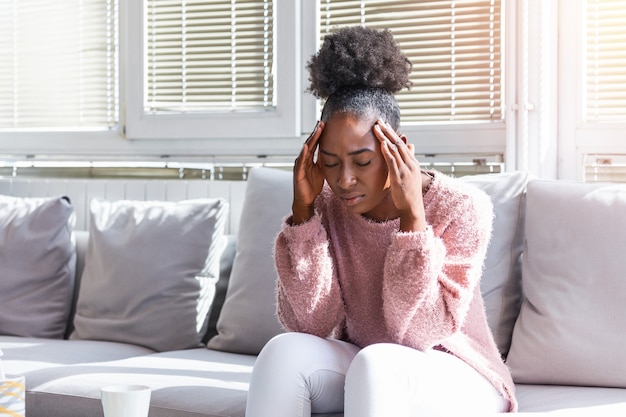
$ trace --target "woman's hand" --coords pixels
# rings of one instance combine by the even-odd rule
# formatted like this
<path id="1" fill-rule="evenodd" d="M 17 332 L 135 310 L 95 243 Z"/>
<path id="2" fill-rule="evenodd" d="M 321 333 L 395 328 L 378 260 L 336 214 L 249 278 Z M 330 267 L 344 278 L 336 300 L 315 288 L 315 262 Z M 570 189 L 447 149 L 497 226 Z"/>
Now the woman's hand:
<path id="1" fill-rule="evenodd" d="M 414 148 L 412 144 L 408 144 L 384 121 L 378 120 L 374 127 L 374 133 L 381 145 L 381 152 L 388 166 L 391 193 L 394 204 L 400 213 L 400 231 L 420 231 L 426 229 L 426 224 L 422 194 L 422 175 L 419 162 L 414 155 Z"/>
<path id="2" fill-rule="evenodd" d="M 293 218 L 293 224 L 299 224 L 304 223 L 312 217 L 314 213 L 313 205 L 316 198 L 321 192 L 324 184 L 324 177 L 320 168 L 315 160 L 315 153 L 325 122 L 319 121 L 316 125 L 313 131 L 306 140 L 299 155 L 296 159 L 294 165 L 294 173 L 293 177 L 294 185 L 294 197 L 292 206 Z"/>

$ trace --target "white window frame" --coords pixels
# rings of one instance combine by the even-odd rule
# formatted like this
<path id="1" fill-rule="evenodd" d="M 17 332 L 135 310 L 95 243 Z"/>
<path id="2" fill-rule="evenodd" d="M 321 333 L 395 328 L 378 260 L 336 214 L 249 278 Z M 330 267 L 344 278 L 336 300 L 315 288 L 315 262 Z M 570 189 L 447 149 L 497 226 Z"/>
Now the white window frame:
<path id="1" fill-rule="evenodd" d="M 626 155 L 626 141 L 623 136 L 626 129 L 626 122 L 596 125 L 584 122 L 583 117 L 584 112 L 582 99 L 583 77 L 582 55 L 584 51 L 582 44 L 583 36 L 581 28 L 583 23 L 584 13 L 583 9 L 584 5 L 584 0 L 559 0 L 559 24 L 560 30 L 559 43 L 559 110 L 558 114 L 559 126 L 558 144 L 559 148 L 559 178 L 582 180 L 584 175 L 584 165 L 585 155 L 591 154 L 608 155 Z"/>
<path id="2" fill-rule="evenodd" d="M 451 154 L 466 154 L 505 155 L 509 130 L 509 113 L 508 109 L 513 108 L 514 100 L 515 73 L 512 69 L 515 62 L 513 54 L 505 53 L 505 72 L 506 76 L 503 97 L 503 103 L 505 118 L 503 122 L 485 123 L 471 123 L 456 122 L 451 124 L 437 123 L 401 124 L 400 130 L 407 136 L 409 141 L 414 144 L 418 154 L 439 155 L 444 160 Z M 319 11 L 318 1 L 303 0 L 303 16 L 316 16 L 316 19 L 304 19 L 303 26 L 303 58 L 302 65 L 304 66 L 319 47 Z M 516 28 L 514 15 L 510 12 L 518 0 L 503 0 L 502 5 L 507 21 L 503 26 L 502 37 L 507 44 L 502 50 L 511 46 L 509 39 L 515 39 L 515 32 Z M 309 93 L 303 99 L 303 133 L 308 132 L 307 127 L 312 130 L 319 115 L 315 100 Z M 306 72 L 301 79 L 305 91 L 309 84 Z"/>
<path id="3" fill-rule="evenodd" d="M 557 32 L 558 11 L 556 2 L 552 0 L 520 0 L 512 1 L 504 0 L 511 9 L 507 23 L 515 28 L 507 41 L 507 49 L 515 53 L 509 53 L 510 62 L 507 68 L 515 73 L 513 80 L 510 73 L 507 82 L 510 95 L 507 101 L 507 127 L 506 170 L 511 171 L 518 170 L 527 172 L 536 177 L 553 179 L 557 177 L 557 57 L 558 53 Z"/>
<path id="4" fill-rule="evenodd" d="M 142 0 L 124 2 L 126 15 L 133 22 L 142 22 L 142 24 L 128 25 L 126 63 L 126 73 L 127 85 L 125 133 L 128 139 L 216 139 L 220 140 L 234 138 L 240 139 L 253 138 L 293 138 L 299 135 L 300 91 L 300 62 L 297 58 L 299 47 L 299 25 L 300 17 L 299 2 L 291 0 L 275 0 L 275 33 L 276 43 L 275 56 L 276 82 L 275 87 L 276 109 L 264 111 L 210 112 L 199 112 L 172 114 L 145 114 L 143 101 L 145 85 L 143 54 L 136 51 L 143 51 L 144 41 L 143 12 L 146 2 Z"/>
<path id="5" fill-rule="evenodd" d="M 302 66 L 301 29 L 302 4 L 309 4 L 311 0 L 275 0 L 277 43 L 275 47 L 277 110 L 259 113 L 184 115 L 173 117 L 143 115 L 143 62 L 142 58 L 143 40 L 142 13 L 144 0 L 120 0 L 119 54 L 120 58 L 120 120 L 117 128 L 109 130 L 88 129 L 68 131 L 28 130 L 0 132 L 0 147 L 3 153 L 17 158 L 38 155 L 44 155 L 60 158 L 96 158 L 100 157 L 171 158 L 209 159 L 213 156 L 264 155 L 295 155 L 300 147 L 301 129 Z"/>
<path id="6" fill-rule="evenodd" d="M 261 114 L 255 121 L 240 114 L 210 116 L 184 115 L 177 120 L 167 117 L 161 121 L 151 115 L 142 115 L 143 63 L 141 51 L 143 29 L 140 24 L 144 0 L 120 0 L 120 128 L 107 131 L 38 132 L 0 133 L 0 145 L 3 153 L 27 155 L 49 155 L 66 158 L 77 157 L 87 158 L 116 156 L 123 157 L 209 159 L 214 156 L 240 157 L 254 155 L 265 155 L 293 157 L 298 153 L 303 139 L 309 134 L 320 114 L 315 98 L 305 91 L 308 86 L 308 76 L 305 65 L 319 46 L 318 36 L 317 0 L 276 0 L 276 27 L 278 44 L 276 48 L 278 112 Z M 402 131 L 416 147 L 417 153 L 432 155 L 470 154 L 507 155 L 507 169 L 515 169 L 515 161 L 508 156 L 515 152 L 517 91 L 517 79 L 516 56 L 509 49 L 517 44 L 515 9 L 519 0 L 503 0 L 503 8 L 507 19 L 503 29 L 505 60 L 504 123 L 415 124 L 401 126 Z"/>

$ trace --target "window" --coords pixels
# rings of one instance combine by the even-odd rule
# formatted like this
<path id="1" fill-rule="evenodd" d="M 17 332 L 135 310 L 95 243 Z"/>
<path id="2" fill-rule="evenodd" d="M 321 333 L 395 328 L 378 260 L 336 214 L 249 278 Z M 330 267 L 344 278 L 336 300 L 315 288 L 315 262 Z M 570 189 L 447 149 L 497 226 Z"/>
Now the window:
<path id="1" fill-rule="evenodd" d="M 204 0 L 171 1 L 147 0 L 144 18 L 146 29 L 145 61 L 147 86 L 144 92 L 144 109 L 147 113 L 211 111 L 223 112 L 248 110 L 255 111 L 271 110 L 277 105 L 274 99 L 273 30 L 273 0 L 256 1 L 240 0 L 233 2 L 208 2 Z"/>
<path id="2" fill-rule="evenodd" d="M 0 145 L 7 160 L 25 158 L 107 158 L 212 160 L 213 156 L 291 155 L 299 146 L 301 114 L 300 2 L 291 0 L 132 0 L 60 0 L 56 2 L 38 0 L 11 0 L 0 4 L 0 122 Z M 236 59 L 217 59 L 225 52 Z"/>
<path id="3" fill-rule="evenodd" d="M 401 108 L 403 131 L 418 142 L 417 149 L 429 153 L 450 153 L 451 149 L 474 153 L 483 151 L 504 154 L 505 131 L 504 126 L 504 97 L 502 41 L 503 13 L 500 1 L 493 0 L 435 1 L 424 2 L 376 0 L 319 0 L 320 42 L 325 34 L 340 26 L 361 25 L 379 28 L 388 28 L 413 65 L 411 89 L 398 92 L 397 97 Z"/>
<path id="4" fill-rule="evenodd" d="M 426 2 L 404 1 L 374 1 L 320 0 L 321 37 L 336 27 L 358 25 L 390 29 L 398 43 L 414 66 L 411 76 L 412 89 L 399 92 L 398 97 L 404 122 L 444 122 L 471 121 L 494 122 L 503 120 L 502 104 L 501 17 L 500 2 L 495 0 L 475 1 L 434 1 Z"/>
<path id="5" fill-rule="evenodd" d="M 389 28 L 414 63 L 413 88 L 398 95 L 403 114 L 402 129 L 422 155 L 419 161 L 465 163 L 470 159 L 506 161 L 507 169 L 527 169 L 538 177 L 554 178 L 626 181 L 626 2 L 615 0 L 236 0 L 7 0 L 0 2 L 0 146 L 4 161 L 40 159 L 117 159 L 173 161 L 256 161 L 268 154 L 267 160 L 291 161 L 320 114 L 313 96 L 305 93 L 308 80 L 305 65 L 326 32 L 338 26 L 361 24 Z"/>
<path id="6" fill-rule="evenodd" d="M 73 0 L 44 1 L 40 0 L 17 0 L 0 2 L 0 108 L 0 129 L 24 130 L 33 129 L 113 129 L 118 122 L 119 106 L 118 99 L 117 2 L 113 0 L 85 0 L 78 2 Z"/>
<path id="7" fill-rule="evenodd" d="M 294 138 L 299 136 L 299 64 L 297 28 L 299 8 L 294 0 L 141 0 L 127 4 L 127 12 L 130 20 L 141 22 L 138 28 L 128 28 L 128 90 L 126 135 L 132 139 L 189 139 Z M 283 22 L 279 27 L 277 21 Z"/>
<path id="8" fill-rule="evenodd" d="M 626 115 L 626 5 L 622 2 L 599 0 L 587 0 L 584 25 L 586 40 L 584 45 L 586 62 L 584 66 L 583 109 L 583 119 L 592 129 L 606 127 L 617 124 L 624 132 Z M 620 154 L 585 154 L 584 159 L 584 180 L 589 181 L 605 181 L 626 182 L 626 155 Z M 626 141 L 622 132 L 620 141 L 623 146 L 619 152 L 626 153 Z"/>
<path id="9" fill-rule="evenodd" d="M 3 2 L 0 15 L 1 51 L 0 124 L 12 131 L 0 131 L 0 146 L 6 154 L 63 159 L 70 157 L 197 160 L 212 161 L 217 157 L 231 161 L 257 155 L 293 159 L 319 114 L 313 96 L 305 93 L 308 79 L 304 64 L 316 50 L 322 35 L 336 26 L 362 24 L 390 28 L 414 64 L 413 89 L 398 95 L 403 114 L 403 130 L 429 162 L 436 163 L 440 154 L 448 162 L 463 163 L 469 159 L 502 161 L 507 144 L 508 93 L 515 71 L 505 71 L 512 55 L 503 53 L 514 26 L 506 24 L 510 0 L 434 0 L 426 2 L 379 0 L 356 1 L 324 0 L 106 0 L 58 1 L 14 0 Z M 39 50 L 28 49 L 24 40 L 34 40 Z M 17 66 L 36 61 L 33 71 Z M 34 37 L 44 29 L 44 42 Z M 15 130 L 34 128 L 20 133 L 17 141 Z M 72 58 L 65 50 L 76 52 Z"/>
<path id="10" fill-rule="evenodd" d="M 616 122 L 623 122 L 626 118 L 626 5 L 623 1 L 588 0 L 586 6 L 584 27 L 585 39 L 583 44 L 585 61 L 583 94 L 584 112 L 583 119 L 587 122 L 597 124 Z"/>
<path id="11" fill-rule="evenodd" d="M 615 181 L 626 182 L 626 139 L 624 135 L 626 124 L 626 2 L 610 0 L 578 0 L 571 2 L 562 0 L 560 10 L 571 9 L 572 13 L 560 13 L 560 50 L 562 55 L 560 63 L 560 84 L 559 131 L 561 160 L 560 177 L 582 179 L 589 181 Z"/>

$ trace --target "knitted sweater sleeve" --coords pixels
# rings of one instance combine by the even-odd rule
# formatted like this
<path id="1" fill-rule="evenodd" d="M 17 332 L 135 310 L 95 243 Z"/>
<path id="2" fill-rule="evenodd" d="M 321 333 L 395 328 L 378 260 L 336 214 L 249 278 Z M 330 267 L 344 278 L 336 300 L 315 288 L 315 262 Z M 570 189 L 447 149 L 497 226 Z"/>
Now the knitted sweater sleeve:
<path id="1" fill-rule="evenodd" d="M 488 196 L 478 194 L 451 202 L 436 212 L 440 221 L 435 228 L 429 226 L 422 232 L 398 232 L 393 238 L 386 256 L 384 272 L 383 291 L 384 314 L 388 329 L 395 342 L 423 350 L 431 348 L 462 329 L 466 315 L 480 279 L 492 228 L 493 209 Z"/>
<path id="2" fill-rule="evenodd" d="M 336 336 L 340 333 L 345 313 L 341 293 L 330 253 L 328 237 L 319 216 L 315 215 L 308 222 L 295 226 L 290 224 L 290 218 L 286 219 L 284 225 L 275 242 L 275 262 L 278 275 L 277 286 L 277 313 L 279 321 L 286 330 L 308 333 L 322 337 Z"/>

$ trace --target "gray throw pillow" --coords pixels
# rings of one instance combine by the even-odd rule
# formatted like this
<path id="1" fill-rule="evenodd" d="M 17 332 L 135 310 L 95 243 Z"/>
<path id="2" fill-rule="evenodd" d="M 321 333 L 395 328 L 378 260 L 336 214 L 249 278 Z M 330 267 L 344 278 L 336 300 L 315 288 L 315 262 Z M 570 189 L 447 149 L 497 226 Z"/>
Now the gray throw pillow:
<path id="1" fill-rule="evenodd" d="M 515 321 L 519 313 L 522 300 L 521 271 L 521 263 L 524 241 L 525 197 L 528 174 L 519 172 L 462 176 L 461 181 L 474 185 L 488 194 L 492 200 L 494 211 L 493 230 L 485 261 L 480 285 L 489 326 L 502 356 L 506 357 L 509 350 Z"/>
<path id="2" fill-rule="evenodd" d="M 74 322 L 73 339 L 88 339 L 124 342 L 147 347 L 157 351 L 165 351 L 197 347 L 206 329 L 207 317 L 213 297 L 220 270 L 220 256 L 225 243 L 223 232 L 228 209 L 227 203 L 221 199 L 201 199 L 176 202 L 154 201 L 132 201 L 124 200 L 113 202 L 93 199 L 90 206 L 89 239 Z"/>
<path id="3" fill-rule="evenodd" d="M 66 197 L 43 198 L 21 198 L 0 195 L 0 334 L 30 337 L 55 338 L 63 338 L 66 330 L 72 301 L 75 276 L 76 253 L 72 238 L 73 223 L 74 219 L 72 206 Z"/>
<path id="4" fill-rule="evenodd" d="M 515 324 L 511 347 L 507 362 L 516 383 L 613 387 L 626 388 L 626 362 L 623 355 L 626 350 L 626 318 L 624 306 L 626 259 L 624 252 L 626 245 L 626 184 L 590 183 L 559 180 L 534 180 L 528 183 L 525 236 L 526 244 L 522 263 L 524 298 L 519 317 Z"/>
<path id="5" fill-rule="evenodd" d="M 282 225 L 282 219 L 290 212 L 293 197 L 292 172 L 262 167 L 251 169 L 248 179 L 237 239 L 237 247 L 226 297 L 217 324 L 218 334 L 209 340 L 208 347 L 212 349 L 238 353 L 257 354 L 269 339 L 284 331 L 278 321 L 276 314 L 275 296 L 276 276 L 273 254 L 274 241 Z"/>

